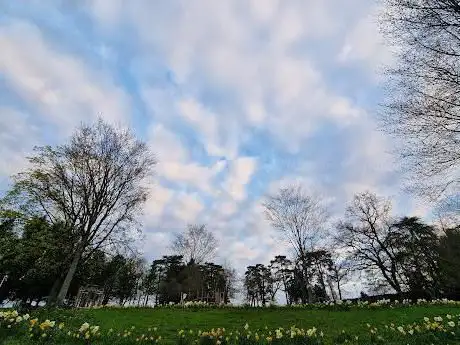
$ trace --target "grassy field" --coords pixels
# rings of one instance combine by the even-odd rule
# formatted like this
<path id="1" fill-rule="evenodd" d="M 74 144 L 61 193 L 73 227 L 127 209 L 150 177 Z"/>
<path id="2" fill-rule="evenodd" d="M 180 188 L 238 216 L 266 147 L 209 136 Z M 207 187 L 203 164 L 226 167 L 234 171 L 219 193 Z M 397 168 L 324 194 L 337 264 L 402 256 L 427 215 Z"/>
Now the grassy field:
<path id="1" fill-rule="evenodd" d="M 31 317 L 37 317 L 41 320 L 47 319 L 65 323 L 66 327 L 77 329 L 85 322 L 94 325 L 99 325 L 102 330 L 114 329 L 115 333 L 130 329 L 134 326 L 136 331 L 156 327 L 161 335 L 163 344 L 177 344 L 178 330 L 209 330 L 213 328 L 223 327 L 229 330 L 242 330 L 246 323 L 253 329 L 275 329 L 279 327 L 288 328 L 292 326 L 307 329 L 315 327 L 320 331 L 324 332 L 324 340 L 330 344 L 343 330 L 354 336 L 359 336 L 369 332 L 368 324 L 378 327 L 388 324 L 393 323 L 397 326 L 419 321 L 426 317 L 444 316 L 448 314 L 460 314 L 460 308 L 455 306 L 417 306 L 405 307 L 401 306 L 393 308 L 367 309 L 355 309 L 347 311 L 313 310 L 280 308 L 250 309 L 159 309 L 140 309 L 136 308 L 114 309 L 94 309 L 43 311 L 32 313 Z M 4 340 L 4 344 L 13 345 L 30 344 L 29 340 L 11 336 Z M 455 339 L 451 344 L 460 344 Z"/>
<path id="2" fill-rule="evenodd" d="M 67 324 L 81 325 L 82 321 L 97 324 L 104 328 L 112 328 L 118 330 L 128 329 L 133 326 L 145 329 L 156 326 L 166 339 L 174 339 L 179 329 L 208 330 L 213 328 L 222 327 L 229 329 L 240 329 L 247 323 L 254 329 L 267 327 L 271 329 L 279 327 L 289 328 L 294 325 L 301 328 L 308 328 L 315 327 L 321 330 L 326 334 L 336 334 L 344 329 L 352 333 L 360 333 L 367 330 L 367 323 L 375 325 L 393 322 L 399 324 L 407 324 L 428 317 L 449 314 L 460 313 L 460 308 L 454 308 L 446 306 L 427 306 L 425 307 L 401 307 L 393 309 L 384 308 L 371 310 L 367 309 L 344 311 L 277 309 L 217 309 L 203 310 L 133 309 L 98 309 L 60 312 L 53 319 L 60 319 L 65 316 Z"/>

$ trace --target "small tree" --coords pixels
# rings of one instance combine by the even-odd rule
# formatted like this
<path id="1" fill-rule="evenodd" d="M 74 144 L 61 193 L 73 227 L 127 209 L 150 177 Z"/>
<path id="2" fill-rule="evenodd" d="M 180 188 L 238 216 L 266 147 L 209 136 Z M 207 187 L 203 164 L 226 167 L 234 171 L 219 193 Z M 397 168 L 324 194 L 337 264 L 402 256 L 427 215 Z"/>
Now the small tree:
<path id="1" fill-rule="evenodd" d="M 80 262 L 97 249 L 125 241 L 134 224 L 148 195 L 148 191 L 145 186 L 145 179 L 151 174 L 155 161 L 145 143 L 138 140 L 128 131 L 114 128 L 100 120 L 95 126 L 83 125 L 72 135 L 69 143 L 55 147 L 40 147 L 36 149 L 37 154 L 29 159 L 30 169 L 15 176 L 15 190 L 18 194 L 20 203 L 34 206 L 35 210 L 46 215 L 51 223 L 63 222 L 64 228 L 72 232 L 74 242 L 66 244 L 71 253 L 67 264 L 67 268 L 60 282 L 56 302 L 60 305 L 66 296 L 70 285 Z"/>
<path id="2" fill-rule="evenodd" d="M 342 286 L 344 282 L 349 276 L 351 270 L 350 263 L 349 261 L 342 259 L 342 260 L 338 258 L 337 259 L 333 261 L 330 272 L 329 271 L 329 276 L 331 279 L 335 284 L 339 295 L 339 299 L 342 300 L 343 296 L 342 295 Z"/>
<path id="3" fill-rule="evenodd" d="M 301 264 L 303 280 L 302 289 L 302 295 L 303 303 L 311 300 L 312 294 L 308 292 L 310 271 L 307 255 L 324 235 L 325 225 L 328 217 L 325 209 L 318 198 L 307 194 L 303 190 L 300 186 L 291 186 L 289 187 L 280 189 L 277 194 L 269 196 L 263 204 L 265 208 L 267 218 L 275 229 L 279 230 L 280 232 L 291 245 L 294 250 L 297 257 Z"/>
<path id="4" fill-rule="evenodd" d="M 174 252 L 182 255 L 187 262 L 191 262 L 199 264 L 211 259 L 214 256 L 217 249 L 218 243 L 216 239 L 212 233 L 206 229 L 206 224 L 198 225 L 188 225 L 187 229 L 184 233 L 176 234 L 171 246 Z"/>

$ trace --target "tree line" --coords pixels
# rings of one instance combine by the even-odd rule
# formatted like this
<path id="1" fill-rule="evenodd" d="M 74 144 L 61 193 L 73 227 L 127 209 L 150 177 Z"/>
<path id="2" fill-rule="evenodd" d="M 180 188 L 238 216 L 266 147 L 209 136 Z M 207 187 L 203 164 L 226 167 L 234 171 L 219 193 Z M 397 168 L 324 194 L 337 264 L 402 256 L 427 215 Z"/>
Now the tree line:
<path id="1" fill-rule="evenodd" d="M 236 291 L 236 273 L 234 269 L 209 262 L 195 261 L 198 253 L 203 261 L 208 257 L 201 254 L 204 249 L 211 253 L 210 243 L 216 244 L 214 239 L 209 242 L 199 242 L 204 238 L 214 237 L 203 225 L 190 225 L 187 231 L 176 236 L 182 239 L 182 246 L 176 247 L 177 241 L 172 242 L 177 253 L 187 251 L 190 255 L 189 260 L 185 260 L 183 255 L 168 255 L 153 260 L 149 265 L 140 254 L 117 253 L 112 256 L 100 249 L 95 250 L 81 261 L 69 287 L 66 297 L 69 305 L 76 301 L 80 288 L 95 287 L 102 293 L 101 304 L 116 303 L 120 305 L 131 304 L 140 306 L 177 303 L 183 300 L 216 303 L 216 294 L 219 303 L 228 303 Z M 69 252 L 66 248 L 71 241 L 68 233 L 61 231 L 60 225 L 51 223 L 44 216 L 27 218 L 24 214 L 3 210 L 0 214 L 0 269 L 2 281 L 0 288 L 0 304 L 5 300 L 17 301 L 24 305 L 38 304 L 49 300 L 49 295 L 58 288 L 55 283 L 63 270 L 67 269 Z"/>
<path id="2" fill-rule="evenodd" d="M 295 254 L 292 259 L 282 256 L 276 256 L 268 265 L 260 264 L 247 267 L 244 279 L 246 301 L 252 305 L 264 305 L 274 302 L 277 292 L 284 293 L 287 304 L 298 303 L 307 303 L 342 300 L 343 296 L 342 285 L 350 279 L 365 282 L 373 293 L 392 291 L 397 298 L 421 298 L 432 299 L 444 297 L 460 299 L 460 222 L 453 222 L 451 217 L 448 227 L 442 221 L 438 226 L 427 224 L 417 217 L 393 217 L 391 213 L 391 202 L 370 192 L 356 194 L 347 208 L 344 219 L 335 224 L 335 231 L 328 231 L 327 213 L 319 198 L 311 196 L 299 186 L 290 186 L 269 197 L 264 204 L 268 218 L 290 244 Z M 448 212 L 445 206 L 443 216 Z"/>

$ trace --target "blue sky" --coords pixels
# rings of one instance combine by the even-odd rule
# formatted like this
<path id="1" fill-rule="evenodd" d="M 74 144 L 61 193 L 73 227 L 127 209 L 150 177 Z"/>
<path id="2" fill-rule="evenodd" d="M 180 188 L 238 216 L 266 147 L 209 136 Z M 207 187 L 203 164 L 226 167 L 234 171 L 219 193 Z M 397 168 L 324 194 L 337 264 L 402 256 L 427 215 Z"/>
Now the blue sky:
<path id="1" fill-rule="evenodd" d="M 206 222 L 220 240 L 219 261 L 226 260 L 239 269 L 257 262 L 267 263 L 274 255 L 286 252 L 286 247 L 264 219 L 260 205 L 263 195 L 293 181 L 324 197 L 334 217 L 339 217 L 353 194 L 367 189 L 394 199 L 395 213 L 425 215 L 428 209 L 400 192 L 401 179 L 391 154 L 391 140 L 375 129 L 377 104 L 382 100 L 380 67 L 392 62 L 391 52 L 382 43 L 375 20 L 379 10 L 377 3 L 367 0 L 193 0 L 150 1 L 146 0 L 28 1 L 0 1 L 0 158 L 0 187 L 7 188 L 10 176 L 27 166 L 25 158 L 35 145 L 62 143 L 81 121 L 90 122 L 99 116 L 111 123 L 131 126 L 137 135 L 149 143 L 159 160 L 151 198 L 146 206 L 144 218 L 145 234 L 144 253 L 150 258 L 169 253 L 165 246 L 173 232 L 183 230 L 187 223 Z"/>

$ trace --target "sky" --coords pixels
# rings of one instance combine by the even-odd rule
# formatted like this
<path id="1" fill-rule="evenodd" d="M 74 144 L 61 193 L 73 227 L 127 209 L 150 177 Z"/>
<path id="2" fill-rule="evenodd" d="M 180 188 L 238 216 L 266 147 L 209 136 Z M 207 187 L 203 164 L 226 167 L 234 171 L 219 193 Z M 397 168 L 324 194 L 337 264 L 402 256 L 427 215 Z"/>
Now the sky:
<path id="1" fill-rule="evenodd" d="M 63 143 L 81 122 L 91 122 L 100 117 L 109 123 L 131 127 L 137 136 L 148 143 L 158 160 L 151 195 L 142 217 L 144 230 L 143 253 L 150 259 L 169 253 L 168 244 L 173 233 L 182 231 L 188 223 L 205 223 L 219 241 L 217 262 L 226 261 L 241 271 L 249 264 L 267 263 L 277 254 L 287 253 L 287 246 L 264 218 L 261 203 L 265 196 L 290 183 L 300 183 L 309 191 L 321 195 L 334 220 L 342 216 L 347 203 L 355 193 L 370 190 L 393 200 L 395 214 L 426 215 L 429 209 L 401 191 L 402 174 L 392 153 L 392 140 L 377 129 L 377 113 L 383 98 L 382 66 L 393 64 L 393 55 L 378 33 L 376 18 L 380 10 L 378 3 L 371 0 L 176 0 L 161 1 L 141 0 L 39 0 L 17 1 L 0 0 L 0 190 L 7 190 L 11 175 L 27 167 L 26 156 L 30 155 L 34 146 Z"/>

